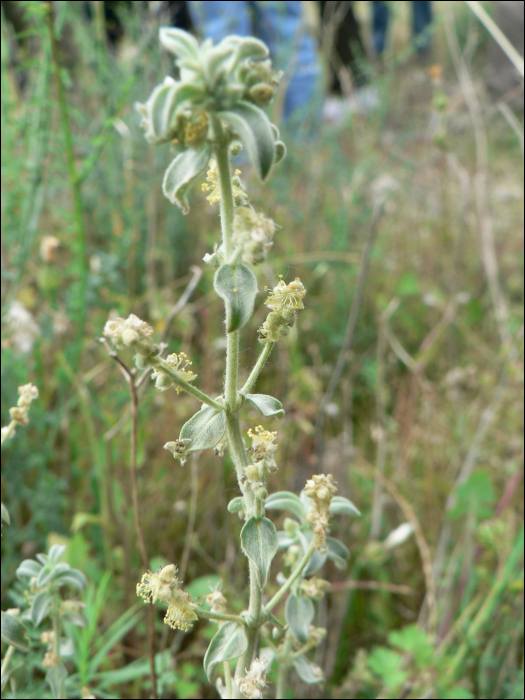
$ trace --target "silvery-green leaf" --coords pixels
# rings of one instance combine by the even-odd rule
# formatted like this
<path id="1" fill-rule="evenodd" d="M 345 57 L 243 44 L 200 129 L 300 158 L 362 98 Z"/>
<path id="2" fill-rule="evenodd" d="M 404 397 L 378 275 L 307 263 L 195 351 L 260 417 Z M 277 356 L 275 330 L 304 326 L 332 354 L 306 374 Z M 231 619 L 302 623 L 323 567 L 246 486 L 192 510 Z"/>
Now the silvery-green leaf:
<path id="1" fill-rule="evenodd" d="M 236 497 L 230 501 L 227 508 L 230 513 L 235 513 L 240 511 L 244 509 L 244 501 L 243 497 Z"/>
<path id="2" fill-rule="evenodd" d="M 269 509 L 284 510 L 288 510 L 298 517 L 301 521 L 305 521 L 306 513 L 304 507 L 299 498 L 292 492 L 281 491 L 269 495 L 265 502 L 265 508 Z"/>
<path id="3" fill-rule="evenodd" d="M 259 178 L 263 181 L 268 177 L 275 160 L 275 140 L 270 121 L 264 111 L 251 103 L 241 101 L 227 111 L 219 112 L 218 115 L 223 123 L 231 128 L 235 135 L 243 144 Z"/>
<path id="4" fill-rule="evenodd" d="M 235 622 L 225 622 L 212 639 L 205 655 L 203 665 L 209 681 L 213 684 L 216 668 L 223 662 L 238 658 L 245 652 L 248 645 L 248 641 L 245 632 L 244 627 Z"/>
<path id="5" fill-rule="evenodd" d="M 303 576 L 307 576 L 316 572 L 323 566 L 327 558 L 327 554 L 322 554 L 318 551 L 314 550 L 313 554 L 303 572 Z M 297 535 L 304 554 L 307 550 L 313 537 L 313 531 L 309 529 L 307 530 L 298 530 Z"/>
<path id="6" fill-rule="evenodd" d="M 67 621 L 71 623 L 73 626 L 78 627 L 84 628 L 88 626 L 88 620 L 86 616 L 82 613 L 78 612 L 67 611 L 63 613 L 62 618 Z"/>
<path id="7" fill-rule="evenodd" d="M 47 554 L 43 553 L 37 553 L 35 556 L 38 561 L 44 566 L 49 564 L 49 558 Z"/>
<path id="8" fill-rule="evenodd" d="M 144 136 L 148 142 L 154 144 L 170 140 L 171 135 L 168 131 L 168 127 L 172 112 L 172 105 L 176 95 L 178 86 L 176 82 L 169 76 L 164 79 L 163 83 L 155 87 L 152 93 L 145 104 L 137 104 L 136 109 L 144 118 L 143 124 L 146 127 Z"/>
<path id="9" fill-rule="evenodd" d="M 268 417 L 282 418 L 284 415 L 284 410 L 280 401 L 273 396 L 262 394 L 246 394 L 246 401 L 257 410 L 259 414 Z"/>
<path id="10" fill-rule="evenodd" d="M 350 500 L 344 497 L 338 496 L 334 496 L 331 501 L 329 509 L 332 515 L 341 514 L 357 515 L 361 515 L 360 511 L 357 508 Z"/>
<path id="11" fill-rule="evenodd" d="M 245 524 L 241 532 L 241 546 L 243 551 L 255 567 L 258 583 L 261 589 L 265 587 L 267 582 L 271 563 L 278 549 L 278 542 L 276 530 L 272 522 L 266 518 L 259 518 L 251 517 Z"/>
<path id="12" fill-rule="evenodd" d="M 242 37 L 237 46 L 236 55 L 236 60 L 239 61 L 249 58 L 257 60 L 264 59 L 269 56 L 269 50 L 265 43 L 254 37 Z"/>
<path id="13" fill-rule="evenodd" d="M 33 624 L 37 627 L 47 615 L 51 606 L 53 599 L 46 590 L 38 593 L 33 600 L 30 611 Z"/>
<path id="14" fill-rule="evenodd" d="M 275 143 L 275 156 L 274 165 L 275 165 L 282 161 L 285 157 L 287 152 L 285 144 L 282 141 L 278 140 Z"/>
<path id="15" fill-rule="evenodd" d="M 29 679 L 29 669 L 25 660 L 21 660 L 17 663 L 13 661 L 8 667 L 6 671 L 2 676 L 1 684 L 3 689 L 9 682 L 12 697 L 17 697 L 17 691 L 25 686 Z"/>
<path id="16" fill-rule="evenodd" d="M 33 560 L 25 559 L 19 566 L 16 571 L 17 578 L 24 578 L 26 577 L 31 578 L 37 576 L 42 568 L 41 564 L 40 564 Z"/>
<path id="17" fill-rule="evenodd" d="M 66 550 L 66 546 L 62 544 L 53 544 L 50 548 L 48 552 L 48 557 L 50 562 L 54 564 L 60 561 L 64 554 Z"/>
<path id="18" fill-rule="evenodd" d="M 1 520 L 7 524 L 9 525 L 10 523 L 10 518 L 9 513 L 6 507 L 2 502 L 1 505 Z"/>
<path id="19" fill-rule="evenodd" d="M 198 60 L 199 56 L 199 46 L 197 40 L 189 33 L 180 29 L 169 27 L 163 27 L 159 29 L 159 38 L 161 45 L 177 57 Z"/>
<path id="20" fill-rule="evenodd" d="M 295 538 L 290 536 L 287 532 L 283 531 L 277 531 L 278 543 L 279 549 L 286 548 L 293 544 L 296 541 Z"/>
<path id="21" fill-rule="evenodd" d="M 308 659 L 302 654 L 293 660 L 293 665 L 300 679 L 304 682 L 310 684 L 321 682 L 324 678 L 322 669 L 316 664 Z"/>
<path id="22" fill-rule="evenodd" d="M 165 195 L 172 203 L 180 207 L 184 214 L 189 213 L 189 206 L 186 194 L 193 183 L 200 177 L 208 165 L 210 154 L 210 149 L 206 146 L 198 150 L 195 150 L 190 148 L 178 154 L 173 160 L 167 169 L 164 176 L 162 188 Z"/>
<path id="23" fill-rule="evenodd" d="M 313 620 L 315 612 L 315 608 L 313 603 L 307 596 L 299 596 L 293 593 L 287 598 L 285 609 L 285 618 L 290 627 L 292 633 L 298 641 L 304 643 L 308 642 L 309 628 Z"/>
<path id="24" fill-rule="evenodd" d="M 346 560 L 349 555 L 349 551 L 345 545 L 339 541 L 327 536 L 326 541 L 328 549 L 327 556 L 334 561 L 335 565 L 340 569 L 345 569 L 347 564 Z"/>
<path id="25" fill-rule="evenodd" d="M 186 448 L 187 453 L 215 447 L 222 439 L 226 430 L 226 415 L 224 411 L 218 411 L 210 406 L 205 406 L 187 421 L 182 428 L 180 435 L 180 440 L 190 440 Z"/>
<path id="26" fill-rule="evenodd" d="M 65 572 L 70 570 L 70 565 L 64 562 L 60 562 L 52 566 L 47 566 L 42 568 L 37 577 L 36 583 L 37 589 L 44 586 L 51 581 L 55 579 Z"/>
<path id="27" fill-rule="evenodd" d="M 226 312 L 226 332 L 229 333 L 239 329 L 249 320 L 253 312 L 254 303 L 257 292 L 257 281 L 253 272 L 244 265 L 234 265 L 225 264 L 220 267 L 215 274 L 214 281 L 214 290 L 224 300 Z"/>
<path id="28" fill-rule="evenodd" d="M 73 587 L 81 591 L 85 589 L 87 585 L 87 580 L 83 573 L 75 569 L 71 569 L 61 574 L 57 577 L 57 583 L 60 585 L 68 585 Z"/>
<path id="29" fill-rule="evenodd" d="M 64 682 L 68 675 L 65 667 L 61 662 L 56 666 L 48 669 L 46 676 L 46 680 L 50 686 L 52 691 L 52 696 L 55 698 L 63 698 L 67 697 L 65 693 L 65 686 Z"/>
<path id="30" fill-rule="evenodd" d="M 11 614 L 1 611 L 1 637 L 2 641 L 9 645 L 11 645 L 24 652 L 28 651 L 30 642 L 26 635 L 26 629 L 23 623 Z"/>

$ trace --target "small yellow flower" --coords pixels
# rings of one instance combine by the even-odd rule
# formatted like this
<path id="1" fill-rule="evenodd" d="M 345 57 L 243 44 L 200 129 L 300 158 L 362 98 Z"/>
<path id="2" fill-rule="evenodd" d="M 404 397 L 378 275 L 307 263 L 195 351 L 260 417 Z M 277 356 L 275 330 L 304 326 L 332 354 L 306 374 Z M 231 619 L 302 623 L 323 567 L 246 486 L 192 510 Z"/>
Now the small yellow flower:
<path id="1" fill-rule="evenodd" d="M 179 589 L 173 591 L 164 620 L 165 624 L 169 625 L 173 629 L 179 629 L 183 631 L 188 631 L 192 626 L 194 621 L 198 619 L 193 609 L 194 605 L 192 602 L 191 595 L 187 592 Z"/>
<path id="2" fill-rule="evenodd" d="M 270 293 L 268 298 L 265 303 L 266 306 L 273 310 L 281 313 L 299 309 L 304 309 L 304 305 L 302 301 L 306 293 L 305 287 L 298 277 L 288 285 L 281 279 L 276 287 Z"/>

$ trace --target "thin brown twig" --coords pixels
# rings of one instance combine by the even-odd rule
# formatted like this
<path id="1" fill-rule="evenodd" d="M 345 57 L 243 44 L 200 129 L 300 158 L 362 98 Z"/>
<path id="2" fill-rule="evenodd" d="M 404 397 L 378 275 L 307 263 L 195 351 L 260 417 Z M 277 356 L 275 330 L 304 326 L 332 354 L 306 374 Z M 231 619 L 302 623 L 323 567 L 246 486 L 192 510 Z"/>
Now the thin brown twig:
<path id="1" fill-rule="evenodd" d="M 126 365 L 110 347 L 106 340 L 101 337 L 100 342 L 104 345 L 109 355 L 116 363 L 129 386 L 131 399 L 131 417 L 130 460 L 131 486 L 134 516 L 139 548 L 144 568 L 149 570 L 149 563 L 143 530 L 141 524 L 137 477 L 137 443 L 138 421 L 138 397 L 135 382 L 135 371 L 129 369 Z M 154 615 L 153 604 L 149 603 L 148 609 L 149 652 L 150 664 L 150 671 L 152 686 L 152 695 L 155 700 L 157 696 L 157 683 L 155 663 L 155 648 Z"/>

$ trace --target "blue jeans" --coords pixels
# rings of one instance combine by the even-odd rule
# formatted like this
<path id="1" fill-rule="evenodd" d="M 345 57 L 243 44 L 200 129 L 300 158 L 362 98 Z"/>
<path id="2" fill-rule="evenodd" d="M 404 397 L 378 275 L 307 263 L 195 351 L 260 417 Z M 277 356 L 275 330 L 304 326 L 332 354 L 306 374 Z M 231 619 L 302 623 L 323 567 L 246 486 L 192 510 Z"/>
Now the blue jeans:
<path id="1" fill-rule="evenodd" d="M 275 69 L 286 71 L 282 81 L 287 86 L 283 107 L 283 115 L 286 120 L 294 113 L 304 114 L 310 112 L 314 96 L 319 92 L 320 72 L 315 40 L 308 33 L 301 20 L 301 2 L 236 1 L 189 1 L 189 7 L 193 23 L 205 38 L 212 38 L 215 44 L 230 34 L 244 36 L 255 35 L 267 44 Z"/>
<path id="2" fill-rule="evenodd" d="M 429 50 L 430 46 L 430 33 L 429 28 L 432 21 L 432 5 L 430 1 L 424 0 L 412 1 L 412 8 L 414 43 L 418 52 L 424 52 Z M 373 43 L 376 54 L 380 56 L 383 52 L 386 40 L 389 17 L 389 10 L 388 5 L 384 2 L 373 0 Z"/>

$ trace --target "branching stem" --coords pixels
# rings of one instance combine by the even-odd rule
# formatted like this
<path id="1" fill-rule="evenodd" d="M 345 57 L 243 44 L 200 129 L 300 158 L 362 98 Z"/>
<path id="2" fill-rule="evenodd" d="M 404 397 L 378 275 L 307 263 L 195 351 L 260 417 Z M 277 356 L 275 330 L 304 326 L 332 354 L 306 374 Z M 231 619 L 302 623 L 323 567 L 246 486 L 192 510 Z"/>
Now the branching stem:
<path id="1" fill-rule="evenodd" d="M 265 612 L 270 612 L 280 601 L 296 580 L 301 574 L 308 563 L 315 550 L 315 547 L 312 540 L 308 549 L 297 567 L 280 589 L 265 607 Z"/>
<path id="2" fill-rule="evenodd" d="M 267 343 L 260 354 L 255 365 L 241 390 L 242 395 L 250 392 L 255 385 L 260 373 L 270 354 L 275 343 Z"/>

